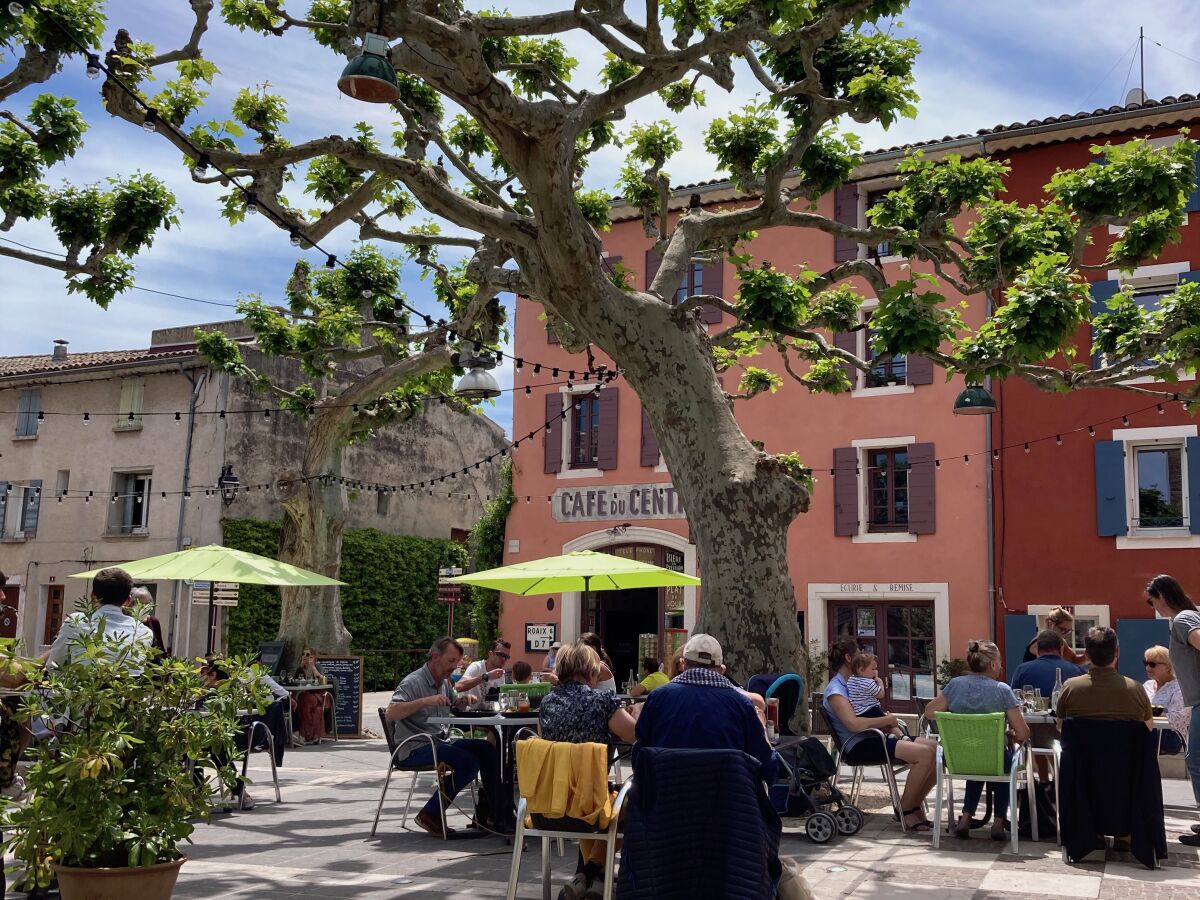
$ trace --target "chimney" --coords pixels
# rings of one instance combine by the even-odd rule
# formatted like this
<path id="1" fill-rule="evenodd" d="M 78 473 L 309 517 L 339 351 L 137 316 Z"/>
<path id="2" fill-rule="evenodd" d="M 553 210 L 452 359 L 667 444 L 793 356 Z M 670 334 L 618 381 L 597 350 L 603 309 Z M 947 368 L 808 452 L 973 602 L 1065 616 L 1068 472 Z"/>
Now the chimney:
<path id="1" fill-rule="evenodd" d="M 57 339 L 53 342 L 55 345 L 53 352 L 52 358 L 56 360 L 65 360 L 68 355 L 67 347 L 69 343 L 67 340 L 61 339 Z"/>

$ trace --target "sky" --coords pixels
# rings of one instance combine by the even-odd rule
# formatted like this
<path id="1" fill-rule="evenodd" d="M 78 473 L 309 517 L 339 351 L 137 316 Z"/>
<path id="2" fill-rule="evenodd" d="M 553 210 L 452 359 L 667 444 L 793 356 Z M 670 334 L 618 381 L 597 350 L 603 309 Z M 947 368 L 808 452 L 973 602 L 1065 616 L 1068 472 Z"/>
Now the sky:
<path id="1" fill-rule="evenodd" d="M 1145 27 L 1145 88 L 1150 98 L 1200 92 L 1200 25 L 1186 0 L 1145 0 L 1137 5 L 1094 0 L 973 0 L 915 0 L 893 32 L 917 38 L 923 48 L 917 64 L 918 118 L 900 121 L 889 130 L 851 124 L 867 150 L 1117 104 L 1138 81 L 1137 29 Z M 192 183 L 175 150 L 163 139 L 105 114 L 98 100 L 99 82 L 85 78 L 82 61 L 73 61 L 48 87 L 75 98 L 91 124 L 83 151 L 51 170 L 48 182 L 86 184 L 140 171 L 154 173 L 167 182 L 182 209 L 180 227 L 159 234 L 153 246 L 136 257 L 136 282 L 142 288 L 184 295 L 192 300 L 135 290 L 117 297 L 106 312 L 67 290 L 60 273 L 0 256 L 0 355 L 50 353 L 53 339 L 67 339 L 73 352 L 147 347 L 152 329 L 231 319 L 235 300 L 250 293 L 277 300 L 299 252 L 284 233 L 260 215 L 232 227 L 219 217 L 221 188 Z M 281 39 L 266 39 L 225 26 L 215 12 L 201 47 L 220 70 L 202 117 L 226 119 L 232 99 L 240 88 L 267 83 L 290 102 L 286 137 L 294 142 L 328 134 L 350 134 L 356 121 L 369 121 L 387 136 L 394 116 L 387 110 L 342 96 L 334 85 L 345 62 L 294 30 Z M 623 125 L 666 118 L 676 121 L 685 148 L 666 166 L 675 184 L 712 179 L 716 168 L 703 149 L 702 133 L 707 120 L 737 109 L 754 98 L 757 83 L 742 70 L 734 93 L 701 81 L 709 102 L 704 110 L 673 116 L 652 97 L 630 108 Z M 186 0 L 122 0 L 108 3 L 110 38 L 119 26 L 162 50 L 183 45 L 193 23 Z M 589 37 L 567 36 L 568 50 L 579 62 L 575 86 L 592 85 L 602 61 L 600 48 Z M 61 249 L 46 223 L 21 221 L 0 237 L 52 252 Z M 620 149 L 607 149 L 594 156 L 587 174 L 588 187 L 611 189 L 622 158 Z M 408 265 L 401 283 L 413 305 L 435 312 L 418 267 Z M 569 6 L 569 0 L 512 0 L 504 5 L 515 14 Z M 321 244 L 343 257 L 355 246 L 355 227 L 339 229 Z M 485 412 L 508 430 L 511 426 L 511 396 L 507 392 Z M 21 115 L 39 91 L 33 87 L 9 99 L 3 108 Z M 503 387 L 512 385 L 511 362 L 495 371 Z M 285 192 L 294 205 L 308 207 L 295 187 Z M 630 15 L 645 7 L 639 0 L 629 0 Z M 0 59 L 0 73 L 12 64 Z"/>

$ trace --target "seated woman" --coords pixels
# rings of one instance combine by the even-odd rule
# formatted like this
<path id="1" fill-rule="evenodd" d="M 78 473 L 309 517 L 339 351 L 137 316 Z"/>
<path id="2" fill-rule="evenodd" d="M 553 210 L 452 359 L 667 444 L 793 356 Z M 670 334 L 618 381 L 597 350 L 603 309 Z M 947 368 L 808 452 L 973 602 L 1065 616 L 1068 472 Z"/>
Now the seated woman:
<path id="1" fill-rule="evenodd" d="M 924 738 L 899 738 L 886 734 L 882 743 L 877 736 L 863 733 L 872 729 L 885 730 L 898 725 L 899 720 L 893 713 L 874 718 L 859 717 L 855 714 L 848 695 L 847 681 L 853 674 L 851 663 L 859 648 L 857 641 L 850 637 L 841 637 L 829 647 L 829 660 L 832 676 L 824 694 L 822 705 L 842 751 L 841 759 L 848 765 L 879 765 L 898 759 L 910 765 L 901 797 L 901 804 L 904 826 L 911 830 L 927 830 L 932 827 L 921 805 L 935 782 L 935 743 Z"/>
<path id="2" fill-rule="evenodd" d="M 969 673 L 951 679 L 940 694 L 927 704 L 925 714 L 931 717 L 937 711 L 972 714 L 1005 712 L 1010 734 L 1020 743 L 1029 739 L 1030 730 L 1021 713 L 1020 706 L 1011 688 L 1001 678 L 1001 658 L 999 648 L 991 641 L 969 641 L 967 658 Z M 954 832 L 958 838 L 968 839 L 972 822 L 985 782 L 968 780 L 964 793 L 962 812 Z M 1006 818 L 1009 796 L 1008 790 L 998 790 L 993 793 L 994 815 L 990 833 L 993 840 L 1002 841 L 1006 839 L 1006 830 L 1009 826 Z M 1005 771 L 1011 770 L 1012 753 L 1006 748 L 1004 753 Z"/>
<path id="3" fill-rule="evenodd" d="M 332 694 L 328 691 L 301 691 L 292 700 L 300 721 L 292 740 L 298 743 L 316 743 L 326 734 L 325 721 L 325 710 L 332 707 Z M 314 649 L 305 646 L 302 655 L 300 668 L 296 672 L 296 677 L 314 680 L 320 684 L 327 684 L 328 680 L 319 667 Z"/>
<path id="4" fill-rule="evenodd" d="M 611 690 L 597 689 L 602 667 L 600 657 L 592 647 L 581 640 L 558 650 L 556 661 L 557 685 L 544 697 L 539 708 L 539 727 L 541 735 L 546 740 L 576 743 L 592 742 L 610 744 L 613 737 L 630 744 L 635 740 L 635 722 Z M 605 845 L 602 841 L 580 840 L 581 863 L 573 881 L 564 887 L 564 894 L 569 900 L 600 895 L 603 889 L 604 855 Z"/>
<path id="5" fill-rule="evenodd" d="M 1147 649 L 1144 654 L 1144 664 L 1149 678 L 1142 684 L 1153 706 L 1163 708 L 1171 728 L 1161 733 L 1161 753 L 1166 754 L 1177 754 L 1184 748 L 1184 740 L 1189 728 L 1192 709 L 1184 704 L 1180 685 L 1169 662 L 1168 648 L 1157 644 Z"/>

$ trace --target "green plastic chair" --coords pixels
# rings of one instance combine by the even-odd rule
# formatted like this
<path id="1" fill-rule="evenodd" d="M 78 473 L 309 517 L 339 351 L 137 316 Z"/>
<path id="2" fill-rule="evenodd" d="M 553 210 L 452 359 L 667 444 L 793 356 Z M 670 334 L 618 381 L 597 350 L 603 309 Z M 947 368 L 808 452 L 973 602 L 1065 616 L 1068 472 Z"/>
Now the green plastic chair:
<path id="1" fill-rule="evenodd" d="M 1025 766 L 1030 754 L 1027 741 L 1014 750 L 1010 772 L 1004 771 L 1004 752 L 1006 748 L 1006 714 L 1002 712 L 982 714 L 960 714 L 938 711 L 934 716 L 940 738 L 936 753 L 936 775 L 935 811 L 942 809 L 944 787 L 948 787 L 946 811 L 948 831 L 954 827 L 955 809 L 953 787 L 954 780 L 1008 783 L 1010 793 L 1011 851 L 1017 854 L 1019 807 L 1017 801 L 1018 779 L 1025 778 L 1030 798 L 1034 796 L 1031 767 Z M 941 829 L 935 826 L 932 830 L 932 844 L 935 849 L 940 846 Z M 1032 840 L 1039 840 L 1036 816 L 1031 816 Z"/>

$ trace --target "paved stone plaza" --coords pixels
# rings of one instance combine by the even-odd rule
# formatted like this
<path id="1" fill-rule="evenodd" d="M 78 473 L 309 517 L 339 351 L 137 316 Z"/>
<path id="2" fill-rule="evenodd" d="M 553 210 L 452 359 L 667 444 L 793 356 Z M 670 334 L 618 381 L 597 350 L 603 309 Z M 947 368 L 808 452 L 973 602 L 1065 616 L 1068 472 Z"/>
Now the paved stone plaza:
<path id="1" fill-rule="evenodd" d="M 274 804 L 265 754 L 252 757 L 253 794 L 259 803 L 254 811 L 218 816 L 198 828 L 175 895 L 180 900 L 301 897 L 366 898 L 420 897 L 431 900 L 503 898 L 512 850 L 499 839 L 489 838 L 443 843 L 419 831 L 401 831 L 398 823 L 409 776 L 394 779 L 377 838 L 368 837 L 386 765 L 386 747 L 382 739 L 356 740 L 290 751 L 280 773 L 284 803 Z M 1017 900 L 1030 897 L 1181 900 L 1200 897 L 1200 852 L 1177 844 L 1174 836 L 1196 818 L 1185 782 L 1166 781 L 1170 858 L 1161 870 L 1150 872 L 1121 854 L 1071 867 L 1063 863 L 1056 845 L 1022 843 L 1019 856 L 986 839 L 986 828 L 966 843 L 949 838 L 938 852 L 931 849 L 928 834 L 903 836 L 886 811 L 872 812 L 862 833 L 819 847 L 803 836 L 800 820 L 785 820 L 784 855 L 799 860 L 818 898 L 907 898 L 938 891 L 939 900 Z M 533 843 L 526 852 L 519 897 L 539 898 L 540 849 Z M 574 870 L 574 850 L 554 858 L 554 895 Z M 881 784 L 866 785 L 864 807 L 880 809 L 885 801 Z"/>

